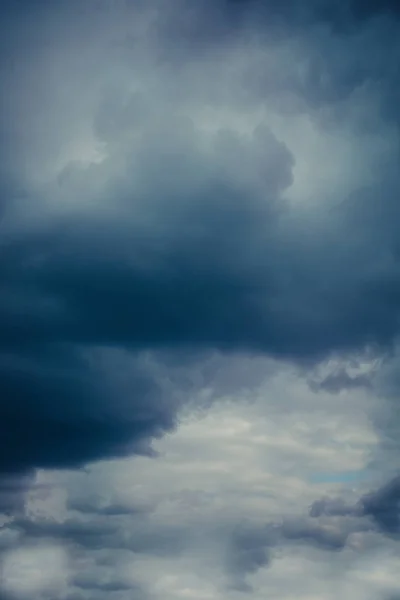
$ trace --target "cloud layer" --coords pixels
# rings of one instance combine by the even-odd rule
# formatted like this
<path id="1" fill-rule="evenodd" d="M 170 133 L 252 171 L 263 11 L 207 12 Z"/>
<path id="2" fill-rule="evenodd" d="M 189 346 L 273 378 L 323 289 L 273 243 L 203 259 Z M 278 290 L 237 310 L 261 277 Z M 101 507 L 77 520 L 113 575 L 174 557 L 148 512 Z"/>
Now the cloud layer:
<path id="1" fill-rule="evenodd" d="M 37 3 L 28 13 L 5 9 L 5 43 L 10 60 L 1 67 L 8 91 L 0 131 L 6 147 L 2 179 L 2 349 L 0 369 L 3 393 L 1 428 L 3 470 L 81 462 L 124 451 L 132 441 L 155 435 L 173 425 L 178 402 L 166 398 L 153 374 L 143 373 L 141 353 L 167 350 L 259 352 L 289 360 L 317 362 L 335 353 L 363 352 L 367 346 L 386 353 L 398 336 L 397 151 L 390 100 L 397 82 L 393 65 L 399 50 L 396 24 L 372 6 L 367 19 L 352 11 L 352 26 L 343 38 L 313 4 L 296 8 L 277 38 L 275 21 L 254 25 L 258 7 L 198 4 L 197 10 L 189 3 L 147 5 L 118 3 L 85 6 Z M 125 369 L 100 358 L 111 348 L 132 354 L 129 376 L 114 374 Z M 320 159 L 330 148 L 351 155 L 352 165 L 338 163 L 339 173 L 331 174 L 335 156 Z M 305 157 L 301 150 L 309 138 L 298 139 L 308 128 L 315 140 Z M 294 27 L 306 13 L 310 29 Z M 231 18 L 236 23 L 220 37 L 219 31 Z M 217 14 L 217 35 L 207 28 Z M 271 6 L 280 23 L 287 13 Z M 380 48 L 372 63 L 368 48 Z"/>
<path id="2" fill-rule="evenodd" d="M 394 2 L 269 1 L 65 1 L 3 2 L 0 32 L 0 74 L 5 92 L 0 117 L 0 494 L 2 573 L 5 598 L 124 599 L 129 597 L 217 599 L 247 594 L 293 598 L 291 580 L 302 577 L 297 596 L 330 598 L 339 579 L 343 597 L 394 598 L 399 592 L 394 579 L 399 525 L 398 446 L 399 273 L 398 210 L 400 12 Z"/>
<path id="3" fill-rule="evenodd" d="M 267 594 L 290 598 L 295 593 L 306 598 L 313 588 L 324 598 L 330 598 L 341 587 L 344 598 L 371 597 L 398 589 L 392 581 L 398 552 L 394 538 L 381 528 L 369 509 L 362 513 L 358 508 L 368 489 L 380 486 L 378 475 L 370 473 L 367 481 L 353 479 L 352 489 L 340 481 L 344 470 L 364 471 L 379 440 L 365 414 L 366 392 L 353 389 L 342 393 L 335 404 L 328 392 L 311 392 L 302 376 L 287 367 L 278 374 L 275 365 L 264 359 L 259 365 L 264 373 L 273 370 L 273 375 L 260 377 L 261 383 L 251 391 L 251 404 L 246 391 L 226 396 L 201 415 L 188 414 L 176 432 L 157 441 L 158 458 L 138 457 L 115 461 L 102 461 L 83 470 L 39 472 L 26 497 L 25 510 L 5 526 L 0 537 L 4 553 L 3 574 L 5 589 L 23 597 L 31 576 L 38 584 L 37 598 L 50 593 L 61 598 L 109 598 L 123 600 L 132 597 L 182 597 L 239 598 L 245 594 L 261 598 Z M 51 583 L 44 579 L 46 553 L 54 549 Z M 336 473 L 339 483 L 314 482 L 317 474 Z M 364 583 L 359 573 L 365 569 L 377 580 Z M 223 370 L 233 375 L 238 369 L 230 360 Z M 222 387 L 214 380 L 215 389 Z"/>

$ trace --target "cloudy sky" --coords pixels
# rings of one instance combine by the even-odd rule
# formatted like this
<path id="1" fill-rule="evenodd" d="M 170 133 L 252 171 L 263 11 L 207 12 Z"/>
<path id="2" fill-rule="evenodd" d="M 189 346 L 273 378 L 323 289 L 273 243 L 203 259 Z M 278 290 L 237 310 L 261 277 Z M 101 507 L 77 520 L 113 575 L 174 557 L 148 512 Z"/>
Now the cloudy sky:
<path id="1" fill-rule="evenodd" d="M 400 9 L 396 0 L 9 0 L 1 3 L 0 48 L 1 105 L 0 119 L 0 600 L 247 600 L 399 600 L 400 530 L 400 168 Z"/>

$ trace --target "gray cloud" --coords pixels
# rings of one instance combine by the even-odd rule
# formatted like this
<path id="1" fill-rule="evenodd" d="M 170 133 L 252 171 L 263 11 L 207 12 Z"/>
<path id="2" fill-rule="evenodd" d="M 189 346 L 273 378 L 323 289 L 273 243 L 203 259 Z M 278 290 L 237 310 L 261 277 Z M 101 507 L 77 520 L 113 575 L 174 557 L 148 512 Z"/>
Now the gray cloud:
<path id="1" fill-rule="evenodd" d="M 399 533 L 400 519 L 400 478 L 396 477 L 378 489 L 363 495 L 356 504 L 352 505 L 348 504 L 340 498 L 325 498 L 314 502 L 310 509 L 310 517 L 318 517 L 324 515 L 328 517 L 345 517 L 370 518 L 377 528 L 385 534 L 395 536 Z"/>
<path id="2" fill-rule="evenodd" d="M 396 534 L 400 533 L 400 477 L 396 477 L 381 488 L 364 496 L 360 501 L 364 514 L 369 515 L 383 531 L 389 534 Z"/>
<path id="3" fill-rule="evenodd" d="M 303 515 L 287 516 L 280 522 L 261 524 L 256 521 L 244 520 L 232 515 L 220 519 L 215 515 L 211 515 L 211 521 L 200 526 L 196 521 L 179 524 L 160 521 L 150 507 L 148 513 L 137 514 L 133 509 L 131 514 L 101 509 L 88 514 L 85 507 L 82 513 L 76 505 L 68 518 L 61 521 L 48 518 L 26 517 L 22 519 L 16 519 L 8 525 L 9 531 L 20 532 L 18 540 L 10 539 L 5 549 L 9 551 L 16 547 L 35 548 L 35 544 L 44 539 L 53 544 L 69 549 L 71 567 L 74 574 L 69 580 L 69 593 L 84 594 L 110 593 L 127 592 L 146 597 L 146 590 L 118 570 L 129 558 L 136 560 L 144 557 L 180 560 L 186 556 L 209 556 L 222 573 L 226 573 L 227 589 L 247 593 L 252 593 L 251 577 L 261 569 L 269 569 L 277 554 L 291 547 L 314 548 L 329 552 L 344 550 L 352 533 L 370 533 L 371 527 L 367 520 L 360 520 L 361 513 L 350 507 L 345 511 L 343 503 L 326 500 L 324 507 L 320 501 L 317 510 L 312 509 L 309 518 Z M 341 517 L 335 523 L 331 521 L 334 516 Z M 371 514 L 366 510 L 363 516 Z"/>
<path id="4" fill-rule="evenodd" d="M 4 515 L 8 516 L 17 513 L 21 513 L 24 507 L 24 494 L 32 482 L 32 478 L 28 476 L 22 477 L 20 476 L 10 475 L 8 476 L 3 476 L 0 481 L 0 515 Z"/>
<path id="5" fill-rule="evenodd" d="M 365 403 L 359 390 L 344 392 L 332 403 L 329 393 L 321 391 L 316 397 L 298 371 L 285 367 L 271 373 L 271 361 L 262 358 L 229 360 L 221 355 L 217 360 L 216 384 L 231 397 L 209 408 L 205 414 L 188 417 L 174 433 L 157 441 L 158 459 L 140 457 L 93 464 L 84 470 L 39 472 L 34 486 L 28 491 L 25 512 L 8 523 L 0 535 L 6 569 L 6 583 L 13 589 L 29 586 L 34 574 L 23 573 L 24 563 L 48 572 L 43 566 L 49 554 L 64 552 L 66 558 L 66 582 L 62 597 L 93 598 L 109 595 L 117 600 L 125 600 L 132 594 L 175 597 L 183 590 L 192 589 L 195 596 L 201 595 L 204 584 L 217 597 L 235 597 L 238 592 L 261 596 L 276 589 L 289 596 L 295 587 L 300 595 L 307 589 L 307 582 L 288 569 L 287 561 L 303 570 L 313 563 L 318 565 L 316 572 L 305 577 L 325 589 L 330 585 L 323 570 L 328 564 L 338 570 L 337 582 L 345 572 L 356 579 L 358 565 L 369 559 L 363 547 L 371 543 L 371 551 L 378 553 L 376 564 L 382 564 L 390 537 L 381 536 L 369 517 L 324 515 L 306 516 L 307 507 L 317 493 L 315 484 L 308 482 L 309 472 L 324 469 L 328 472 L 362 466 L 369 444 L 370 427 L 360 422 L 359 409 L 363 410 Z M 265 373 L 261 388 L 251 394 L 253 401 L 249 404 L 247 386 L 252 384 L 259 370 Z M 10 582 L 11 560 L 22 562 L 18 581 Z M 354 593 L 361 588 L 356 582 L 348 584 Z M 287 583 L 279 582 L 279 573 L 283 569 Z M 341 512 L 352 504 L 342 501 Z M 245 383 L 239 397 L 240 382 Z M 119 591 L 104 591 L 118 586 Z M 386 545 L 380 550 L 381 537 Z M 215 366 L 210 359 L 209 372 Z"/>
<path id="6" fill-rule="evenodd" d="M 259 529 L 250 524 L 242 523 L 233 529 L 232 535 L 228 541 L 227 560 L 227 568 L 231 583 L 232 588 L 244 592 L 251 592 L 252 589 L 246 578 L 247 575 L 257 572 L 261 568 L 267 568 L 270 561 L 270 550 L 276 542 L 277 535 L 274 527 L 266 527 Z"/>
<path id="7" fill-rule="evenodd" d="M 385 11 L 396 12 L 391 4 L 354 4 L 327 13 L 312 4 L 285 2 L 268 7 L 276 17 L 261 35 L 254 25 L 257 8 L 203 3 L 193 12 L 188 1 L 164 10 L 157 4 L 153 23 L 140 5 L 137 22 L 131 22 L 129 8 L 117 2 L 114 11 L 97 8 L 78 15 L 76 2 L 53 7 L 43 2 L 5 8 L 3 45 L 7 55 L 0 68 L 9 94 L 0 121 L 0 141 L 5 149 L 1 170 L 1 220 L 0 381 L 0 472 L 26 472 L 35 467 L 67 467 L 110 456 L 150 452 L 148 440 L 174 428 L 180 407 L 188 400 L 193 388 L 171 366 L 174 354 L 188 353 L 195 363 L 198 353 L 250 351 L 309 366 L 335 353 L 361 352 L 371 344 L 378 354 L 387 352 L 398 338 L 399 306 L 398 190 L 397 151 L 387 128 L 399 119 L 393 100 L 398 90 L 398 23 L 386 21 Z M 327 133 L 340 126 L 357 136 L 353 189 L 336 195 L 329 189 L 319 204 L 296 205 L 289 200 L 300 158 L 274 129 L 274 119 L 242 135 L 220 116 L 232 110 L 244 117 L 266 104 L 280 114 L 307 116 Z M 232 550 L 232 565 L 241 563 L 244 574 L 269 561 L 266 549 L 256 544 L 250 550 Z M 344 540 L 298 524 L 285 527 L 288 539 L 314 537 L 322 545 L 340 546 Z M 365 144 L 385 141 L 372 173 L 361 152 Z M 342 373 L 324 383 L 331 390 L 354 383 Z M 88 164 L 95 142 L 106 150 L 101 162 Z M 218 113 L 214 123 L 203 114 L 206 106 Z M 17 502 L 14 492 L 4 491 L 5 504 Z M 277 57 L 273 68 L 264 66 L 268 52 Z M 319 167 L 316 161 L 309 178 L 317 177 Z M 258 43 L 248 43 L 252 31 Z M 285 22 L 281 37 L 275 32 Z"/>
<path id="8" fill-rule="evenodd" d="M 337 393 L 344 389 L 361 388 L 371 388 L 371 378 L 368 374 L 350 375 L 344 367 L 339 367 L 336 371 L 328 375 L 321 381 L 310 380 L 310 388 L 317 392 L 319 389 L 323 389 L 331 393 Z"/>
<path id="9" fill-rule="evenodd" d="M 323 498 L 313 503 L 310 509 L 310 517 L 320 517 L 321 515 L 332 516 L 339 516 L 360 515 L 360 507 L 356 506 L 349 506 L 343 499 L 339 498 Z"/>

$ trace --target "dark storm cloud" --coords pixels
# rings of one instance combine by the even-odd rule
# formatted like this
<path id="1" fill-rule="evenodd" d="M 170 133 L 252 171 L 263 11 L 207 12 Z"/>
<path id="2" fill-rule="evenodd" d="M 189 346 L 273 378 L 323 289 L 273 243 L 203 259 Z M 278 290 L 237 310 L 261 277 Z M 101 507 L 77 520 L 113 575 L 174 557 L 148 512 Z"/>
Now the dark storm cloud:
<path id="1" fill-rule="evenodd" d="M 400 477 L 396 477 L 385 485 L 379 489 L 366 495 L 360 500 L 360 504 L 364 513 L 372 518 L 383 532 L 396 535 L 400 533 Z"/>
<path id="2" fill-rule="evenodd" d="M 151 373 L 147 374 L 145 369 L 130 362 L 128 373 L 124 373 L 123 359 L 117 361 L 113 373 L 105 376 L 101 366 L 102 358 L 93 368 L 91 356 L 80 356 L 78 349 L 67 347 L 61 348 L 36 344 L 26 350 L 22 347 L 7 356 L 3 354 L 0 368 L 4 402 L 1 413 L 0 470 L 4 472 L 17 470 L 22 471 L 34 465 L 51 467 L 80 465 L 84 461 L 96 459 L 103 455 L 124 453 L 129 446 L 133 451 L 146 452 L 146 444 L 140 443 L 149 436 L 156 435 L 173 426 L 172 414 L 177 402 L 158 386 Z"/>
<path id="3" fill-rule="evenodd" d="M 295 209 L 284 199 L 291 184 L 296 158 L 268 127 L 258 128 L 252 135 L 242 136 L 222 126 L 207 139 L 199 126 L 184 110 L 198 93 L 200 106 L 209 96 L 216 98 L 213 75 L 185 80 L 202 52 L 210 56 L 252 22 L 226 5 L 202 5 L 191 13 L 189 3 L 158 11 L 154 27 L 149 29 L 148 45 L 158 44 L 157 52 L 187 40 L 187 61 L 170 51 L 159 63 L 151 56 L 138 60 L 145 36 L 128 42 L 123 12 L 96 9 L 83 11 L 81 21 L 75 3 L 58 9 L 42 1 L 25 13 L 16 7 L 7 10 L 7 33 L 2 42 L 9 56 L 1 65 L 8 95 L 1 117 L 2 163 L 1 281 L 0 318 L 0 472 L 25 471 L 36 466 L 69 466 L 130 451 L 146 451 L 146 440 L 173 427 L 185 387 L 181 387 L 178 400 L 158 372 L 144 366 L 141 353 L 146 350 L 190 350 L 259 351 L 288 360 L 319 361 L 334 352 L 360 351 L 369 343 L 383 350 L 391 346 L 399 332 L 399 251 L 397 237 L 399 183 L 394 160 L 382 168 L 373 187 L 362 188 L 337 208 Z M 376 107 L 389 106 L 388 89 L 396 90 L 392 62 L 399 47 L 395 47 L 383 75 L 384 51 L 371 66 L 362 55 L 364 37 L 329 37 L 326 42 L 312 30 L 308 47 L 310 65 L 303 82 L 289 76 L 279 93 L 292 86 L 310 110 L 342 102 L 360 84 L 371 79 L 374 91 L 382 83 Z M 83 166 L 61 158 L 88 119 L 99 139 L 106 144 L 108 155 L 99 165 Z M 134 54 L 135 75 L 150 72 L 147 90 L 139 92 L 118 88 L 118 64 L 124 68 Z M 204 44 L 206 27 L 216 12 L 220 15 L 214 30 L 227 32 L 210 47 Z M 378 43 L 386 29 L 380 22 L 365 39 Z M 262 80 L 258 88 L 249 103 L 263 103 Z M 307 14 L 308 8 L 296 4 L 295 15 Z M 287 4 L 288 38 L 293 6 Z M 349 71 L 345 65 L 354 50 L 356 58 Z M 319 12 L 312 7 L 313 20 L 318 24 Z M 119 41 L 129 49 L 117 54 Z M 235 95 L 229 90 L 221 92 L 223 99 Z M 121 350 L 131 352 L 128 365 Z M 197 25 L 198 43 L 191 37 Z M 237 26 L 226 29 L 231 17 Z"/>
<path id="4" fill-rule="evenodd" d="M 346 517 L 369 518 L 380 531 L 385 534 L 396 537 L 400 532 L 400 477 L 396 477 L 376 490 L 362 496 L 356 504 L 350 505 L 339 498 L 334 499 L 326 498 L 314 502 L 310 510 L 310 517 L 320 517 L 324 515 L 328 517 Z"/>
<path id="5" fill-rule="evenodd" d="M 179 345 L 262 350 L 278 356 L 297 357 L 322 357 L 332 351 L 358 349 L 369 343 L 388 344 L 395 338 L 398 313 L 397 261 L 390 224 L 356 211 L 346 221 L 340 211 L 322 217 L 311 233 L 295 213 L 286 212 L 280 193 L 289 182 L 291 157 L 268 131 L 260 131 L 248 147 L 233 136 L 216 140 L 217 160 L 222 155 L 225 162 L 222 173 L 214 174 L 210 159 L 190 150 L 190 141 L 174 140 L 173 133 L 168 131 L 169 151 L 154 146 L 154 140 L 144 141 L 143 158 L 139 155 L 139 190 L 126 175 L 113 183 L 122 196 L 113 199 L 119 210 L 102 215 L 91 216 L 92 222 L 81 216 L 50 235 L 46 234 L 24 249 L 24 239 L 12 272 L 14 280 L 21 274 L 5 307 L 5 330 L 25 338 L 34 335 L 37 341 L 93 344 L 124 344 L 141 348 Z M 266 161 L 262 175 L 265 197 L 245 179 L 258 181 L 257 163 L 262 158 Z M 24 305 L 27 291 L 35 298 L 29 315 Z M 363 219 L 362 235 L 352 230 L 354 219 Z M 338 230 L 340 226 L 343 246 L 336 249 Z M 246 149 L 255 156 L 247 169 Z M 392 188 L 380 199 L 389 204 Z M 41 319 L 40 310 L 46 309 L 46 299 L 50 306 Z M 107 163 L 95 169 L 107 170 Z M 17 312 L 20 302 L 23 317 Z M 235 176 L 240 164 L 243 170 Z"/>
<path id="6" fill-rule="evenodd" d="M 10 475 L 7 477 L 2 477 L 0 481 L 0 515 L 8 515 L 17 513 L 23 511 L 23 506 L 24 494 L 31 483 L 31 478 L 27 476 L 23 477 Z"/>

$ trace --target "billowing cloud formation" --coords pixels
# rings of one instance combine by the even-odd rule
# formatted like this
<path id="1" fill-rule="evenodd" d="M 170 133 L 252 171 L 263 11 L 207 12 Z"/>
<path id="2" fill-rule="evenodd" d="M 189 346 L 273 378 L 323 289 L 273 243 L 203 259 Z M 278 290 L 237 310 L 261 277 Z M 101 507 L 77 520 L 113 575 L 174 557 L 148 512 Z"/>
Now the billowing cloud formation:
<path id="1" fill-rule="evenodd" d="M 255 25 L 258 7 L 186 2 L 162 3 L 55 3 L 42 2 L 5 8 L 2 73 L 7 92 L 0 127 L 4 159 L 1 168 L 1 211 L 0 471 L 25 471 L 38 466 L 69 466 L 128 452 L 148 452 L 147 440 L 172 428 L 179 408 L 196 386 L 174 370 L 174 356 L 188 353 L 188 363 L 200 353 L 251 351 L 305 364 L 317 362 L 335 353 L 362 353 L 368 346 L 384 354 L 396 340 L 399 332 L 398 150 L 392 128 L 397 118 L 392 96 L 397 91 L 398 23 L 388 21 L 389 4 L 363 11 L 357 2 L 339 10 L 349 29 L 331 27 L 335 20 L 312 4 L 288 3 L 269 7 L 277 19 Z M 338 158 L 339 175 L 331 151 L 352 159 Z M 298 27 L 307 15 L 308 32 Z M 328 146 L 321 142 L 321 131 L 328 136 Z"/>

